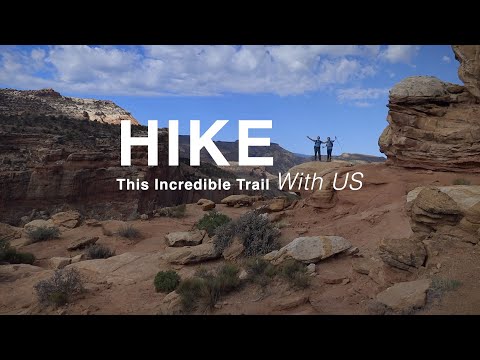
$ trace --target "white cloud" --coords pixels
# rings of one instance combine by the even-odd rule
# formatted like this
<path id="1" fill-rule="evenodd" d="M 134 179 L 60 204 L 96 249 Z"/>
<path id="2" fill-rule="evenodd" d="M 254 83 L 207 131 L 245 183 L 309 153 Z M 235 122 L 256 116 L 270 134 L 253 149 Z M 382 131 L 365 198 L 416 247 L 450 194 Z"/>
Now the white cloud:
<path id="1" fill-rule="evenodd" d="M 447 64 L 451 62 L 451 58 L 448 56 L 444 55 L 442 58 L 442 62 Z"/>
<path id="2" fill-rule="evenodd" d="M 380 55 L 380 57 L 386 60 L 391 63 L 403 63 L 410 64 L 413 59 L 418 53 L 420 49 L 420 46 L 412 45 L 389 45 Z"/>
<path id="3" fill-rule="evenodd" d="M 337 100 L 340 102 L 356 101 L 367 100 L 371 100 L 378 99 L 382 97 L 387 96 L 389 90 L 385 88 L 347 88 L 345 89 L 339 89 L 337 92 Z"/>
<path id="4" fill-rule="evenodd" d="M 60 92 L 117 95 L 216 95 L 228 93 L 271 93 L 281 95 L 294 95 L 334 87 L 374 76 L 377 71 L 379 58 L 391 59 L 407 59 L 406 55 L 399 56 L 397 51 L 379 46 L 331 45 L 236 46 L 129 46 L 125 47 L 105 46 L 84 46 L 12 47 L 0 48 L 0 86 L 23 88 L 52 87 Z"/>

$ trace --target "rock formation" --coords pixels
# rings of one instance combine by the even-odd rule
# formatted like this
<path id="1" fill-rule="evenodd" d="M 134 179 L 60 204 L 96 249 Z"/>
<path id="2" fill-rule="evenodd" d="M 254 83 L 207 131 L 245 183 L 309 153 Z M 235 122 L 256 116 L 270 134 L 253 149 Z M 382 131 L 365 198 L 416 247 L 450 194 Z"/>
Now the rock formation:
<path id="1" fill-rule="evenodd" d="M 420 76 L 406 78 L 391 89 L 388 106 L 389 110 L 387 120 L 389 124 L 382 134 L 379 140 L 380 151 L 387 155 L 387 163 L 404 167 L 421 168 L 437 170 L 480 172 L 480 104 L 479 69 L 480 65 L 479 56 L 480 46 L 453 46 L 456 56 L 460 63 L 459 77 L 465 82 L 465 86 L 444 82 L 434 77 Z"/>
<path id="2" fill-rule="evenodd" d="M 30 90 L 0 89 L 0 116 L 13 116 L 28 115 L 65 116 L 71 118 L 85 120 L 97 121 L 110 124 L 120 124 L 120 120 L 130 120 L 133 125 L 139 125 L 138 121 L 128 112 L 111 101 L 107 100 L 83 99 L 63 96 L 59 93 L 52 89 Z"/>

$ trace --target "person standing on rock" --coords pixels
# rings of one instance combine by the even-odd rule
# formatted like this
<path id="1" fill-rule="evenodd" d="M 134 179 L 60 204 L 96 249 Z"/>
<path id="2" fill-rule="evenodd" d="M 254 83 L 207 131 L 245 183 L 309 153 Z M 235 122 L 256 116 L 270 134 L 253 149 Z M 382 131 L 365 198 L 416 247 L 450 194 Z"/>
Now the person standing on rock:
<path id="1" fill-rule="evenodd" d="M 326 142 L 321 141 L 319 136 L 318 135 L 316 141 L 308 136 L 307 137 L 308 139 L 314 142 L 314 152 L 315 160 L 317 160 L 317 152 L 318 154 L 318 160 L 321 161 L 321 153 L 320 148 L 321 150 L 321 144 Z"/>
<path id="2" fill-rule="evenodd" d="M 333 148 L 333 142 L 338 139 L 337 138 L 335 135 L 335 140 L 331 140 L 330 137 L 327 137 L 327 139 L 324 143 L 326 144 L 327 152 L 327 162 L 331 162 L 331 156 Z"/>

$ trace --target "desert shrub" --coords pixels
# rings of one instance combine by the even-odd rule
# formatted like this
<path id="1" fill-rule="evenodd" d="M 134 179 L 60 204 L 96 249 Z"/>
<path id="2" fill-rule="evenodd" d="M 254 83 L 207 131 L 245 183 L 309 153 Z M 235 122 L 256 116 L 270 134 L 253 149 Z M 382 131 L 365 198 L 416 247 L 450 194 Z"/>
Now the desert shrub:
<path id="1" fill-rule="evenodd" d="M 156 211 L 159 216 L 169 217 L 176 218 L 181 218 L 185 216 L 186 208 L 186 204 L 181 204 L 181 205 L 170 207 L 161 208 Z"/>
<path id="2" fill-rule="evenodd" d="M 6 262 L 12 264 L 33 264 L 35 260 L 35 256 L 30 253 L 23 253 L 19 252 L 14 248 L 11 247 L 8 241 L 4 239 L 0 239 L 0 262 Z"/>
<path id="3" fill-rule="evenodd" d="M 201 230 L 206 230 L 210 237 L 211 236 L 215 235 L 215 230 L 221 226 L 230 222 L 232 220 L 226 215 L 213 210 L 206 214 L 197 222 L 196 227 Z"/>
<path id="4" fill-rule="evenodd" d="M 307 288 L 310 284 L 310 277 L 308 276 L 306 267 L 304 264 L 293 259 L 288 259 L 283 262 L 280 266 L 280 274 L 294 287 L 301 289 Z"/>
<path id="5" fill-rule="evenodd" d="M 140 237 L 140 231 L 132 226 L 133 225 L 127 225 L 118 229 L 117 234 L 122 237 L 129 239 L 136 239 Z"/>
<path id="6" fill-rule="evenodd" d="M 76 269 L 61 269 L 55 271 L 54 275 L 49 279 L 43 280 L 36 284 L 35 287 L 39 301 L 43 305 L 61 306 L 71 301 L 73 296 L 83 291 L 83 283 L 79 273 Z"/>
<path id="7" fill-rule="evenodd" d="M 183 308 L 187 311 L 192 311 L 196 309 L 205 312 L 211 310 L 222 296 L 227 294 L 235 290 L 241 285 L 241 281 L 238 277 L 239 268 L 233 264 L 226 264 L 217 271 L 212 273 L 205 270 L 197 273 L 195 277 L 182 281 L 176 290 L 181 296 Z"/>
<path id="8" fill-rule="evenodd" d="M 95 244 L 87 248 L 86 252 L 86 256 L 90 259 L 105 259 L 111 257 L 115 255 L 115 251 L 114 251 L 107 247 L 103 245 L 99 244 Z"/>
<path id="9" fill-rule="evenodd" d="M 32 243 L 40 242 L 58 238 L 59 236 L 59 229 L 56 227 L 37 227 L 30 230 L 29 230 L 27 234 Z"/>
<path id="10" fill-rule="evenodd" d="M 261 257 L 253 257 L 245 260 L 244 264 L 249 275 L 249 280 L 263 287 L 267 286 L 276 275 L 278 271 L 277 267 L 276 267 L 266 260 Z"/>
<path id="11" fill-rule="evenodd" d="M 453 181 L 453 185 L 469 185 L 472 183 L 468 180 L 463 178 L 458 178 Z"/>
<path id="12" fill-rule="evenodd" d="M 441 294 L 448 291 L 452 291 L 457 289 L 461 284 L 461 282 L 457 280 L 440 278 L 436 277 L 434 278 L 433 278 L 431 282 L 430 289 L 434 292 Z"/>
<path id="13" fill-rule="evenodd" d="M 157 292 L 163 292 L 167 293 L 175 290 L 180 282 L 180 277 L 175 271 L 169 270 L 171 271 L 162 271 L 157 273 L 154 280 L 154 285 Z"/>
<path id="14" fill-rule="evenodd" d="M 256 256 L 263 255 L 280 247 L 277 241 L 280 231 L 270 223 L 268 219 L 260 214 L 256 211 L 250 211 L 233 221 L 218 228 L 215 233 L 217 235 L 214 241 L 215 251 L 221 253 L 231 242 L 234 236 L 238 236 L 242 242 L 245 248 L 244 253 L 247 256 Z"/>

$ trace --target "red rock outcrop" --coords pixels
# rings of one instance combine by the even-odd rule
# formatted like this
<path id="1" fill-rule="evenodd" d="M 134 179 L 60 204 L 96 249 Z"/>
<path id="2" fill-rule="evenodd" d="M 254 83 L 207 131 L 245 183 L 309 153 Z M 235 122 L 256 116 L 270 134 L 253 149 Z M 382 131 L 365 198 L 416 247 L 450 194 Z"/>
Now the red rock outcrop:
<path id="1" fill-rule="evenodd" d="M 459 72 L 461 80 L 465 81 L 465 86 L 444 82 L 434 77 L 420 76 L 406 78 L 391 89 L 388 106 L 389 110 L 387 120 L 389 124 L 380 137 L 379 142 L 380 149 L 387 157 L 387 163 L 404 167 L 421 168 L 436 170 L 480 172 L 480 90 L 479 85 L 480 77 L 479 46 L 453 46 L 454 50 L 461 63 Z"/>

